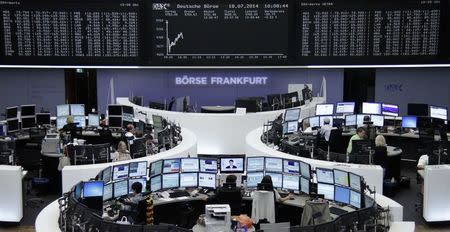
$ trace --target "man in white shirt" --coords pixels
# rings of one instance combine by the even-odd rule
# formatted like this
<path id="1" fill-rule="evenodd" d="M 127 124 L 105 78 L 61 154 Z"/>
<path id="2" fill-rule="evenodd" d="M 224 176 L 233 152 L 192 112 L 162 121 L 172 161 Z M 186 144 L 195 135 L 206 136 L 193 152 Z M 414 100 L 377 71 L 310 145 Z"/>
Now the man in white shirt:
<path id="1" fill-rule="evenodd" d="M 330 124 L 330 120 L 329 118 L 325 118 L 324 121 L 324 125 L 320 128 L 319 132 L 321 136 L 325 138 L 326 141 L 329 141 L 329 139 L 331 131 L 333 128 Z"/>
<path id="2" fill-rule="evenodd" d="M 428 165 L 429 161 L 429 156 L 426 154 L 422 155 L 421 155 L 418 161 L 417 168 L 419 170 L 423 170 L 426 165 Z"/>

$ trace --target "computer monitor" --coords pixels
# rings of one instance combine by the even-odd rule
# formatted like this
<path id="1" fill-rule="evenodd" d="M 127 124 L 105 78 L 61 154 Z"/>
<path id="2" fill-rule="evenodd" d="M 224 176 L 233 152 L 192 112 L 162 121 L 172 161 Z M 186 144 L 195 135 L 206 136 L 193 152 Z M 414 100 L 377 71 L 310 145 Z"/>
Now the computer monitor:
<path id="1" fill-rule="evenodd" d="M 180 176 L 180 187 L 197 187 L 198 185 L 198 173 L 196 172 L 192 172 L 194 173 L 181 173 Z"/>
<path id="2" fill-rule="evenodd" d="M 300 179 L 299 175 L 287 174 L 283 174 L 282 181 L 282 188 L 285 189 L 296 191 L 300 191 Z"/>
<path id="3" fill-rule="evenodd" d="M 137 178 L 135 179 L 130 179 L 128 180 L 129 184 L 128 184 L 129 186 L 128 193 L 133 193 L 132 186 L 133 184 L 137 182 L 141 183 L 142 189 L 142 191 L 145 191 L 146 187 L 146 178 Z"/>
<path id="4" fill-rule="evenodd" d="M 217 173 L 217 160 L 215 159 L 201 158 L 199 159 L 200 165 L 200 172 Z"/>
<path id="5" fill-rule="evenodd" d="M 70 109 L 68 104 L 63 104 L 65 105 L 57 105 L 57 117 L 62 117 L 71 115 L 70 114 Z"/>
<path id="6" fill-rule="evenodd" d="M 107 201 L 113 198 L 113 183 L 108 183 L 110 184 L 105 184 L 103 188 L 103 201 Z"/>
<path id="7" fill-rule="evenodd" d="M 74 195 L 75 199 L 79 200 L 81 199 L 83 184 L 83 182 L 79 182 L 75 187 L 74 191 Z"/>
<path id="8" fill-rule="evenodd" d="M 338 202 L 346 204 L 349 204 L 350 202 L 350 189 L 340 186 L 335 186 L 334 199 L 337 203 Z"/>
<path id="9" fill-rule="evenodd" d="M 221 157 L 220 160 L 220 171 L 224 173 L 242 173 L 244 170 L 244 157 Z"/>
<path id="10" fill-rule="evenodd" d="M 361 176 L 355 174 L 350 172 L 349 175 L 350 182 L 350 186 L 353 190 L 354 189 L 358 191 L 361 191 L 361 183 L 362 181 Z"/>
<path id="11" fill-rule="evenodd" d="M 382 106 L 382 114 L 385 115 L 389 116 L 393 116 L 397 117 L 399 114 L 399 109 L 398 105 L 391 104 L 387 104 L 383 103 Z"/>
<path id="12" fill-rule="evenodd" d="M 103 195 L 103 191 L 104 185 L 103 181 L 91 181 L 87 182 L 84 182 L 83 191 L 83 198 L 92 197 L 102 197 Z"/>
<path id="13" fill-rule="evenodd" d="M 362 105 L 362 114 L 380 114 L 382 113 L 381 108 L 381 103 L 367 102 L 363 102 Z"/>
<path id="14" fill-rule="evenodd" d="M 334 185 L 330 184 L 318 183 L 317 186 L 317 193 L 323 195 L 325 199 L 334 201 Z"/>
<path id="15" fill-rule="evenodd" d="M 292 109 L 287 109 L 286 112 L 285 110 L 284 121 L 288 122 L 286 121 L 298 121 L 300 116 L 301 109 L 299 108 L 294 108 Z"/>
<path id="16" fill-rule="evenodd" d="M 127 114 L 131 116 L 132 118 L 134 114 L 134 110 L 132 106 L 122 106 L 122 115 L 127 115 Z"/>
<path id="17" fill-rule="evenodd" d="M 122 106 L 120 105 L 108 105 L 108 116 L 122 116 Z"/>
<path id="18" fill-rule="evenodd" d="M 36 105 L 22 105 L 21 108 L 21 117 L 28 116 L 35 116 L 35 109 Z"/>
<path id="19" fill-rule="evenodd" d="M 112 170 L 111 166 L 109 166 L 103 170 L 102 173 L 102 179 L 104 183 L 107 183 L 111 181 L 112 174 L 111 172 L 111 168 Z"/>
<path id="20" fill-rule="evenodd" d="M 349 185 L 349 173 L 345 171 L 334 169 L 334 183 L 337 185 L 345 186 L 348 187 Z"/>
<path id="21" fill-rule="evenodd" d="M 16 132 L 20 130 L 19 121 L 18 119 L 9 119 L 11 120 L 7 120 L 8 133 L 15 132 Z"/>
<path id="22" fill-rule="evenodd" d="M 429 108 L 430 117 L 433 118 L 441 119 L 443 120 L 447 120 L 448 114 L 447 108 L 446 107 L 442 107 L 436 106 L 431 105 Z"/>
<path id="23" fill-rule="evenodd" d="M 384 125 L 384 116 L 382 115 L 371 115 L 371 120 L 373 124 L 373 126 L 378 127 L 383 127 Z"/>
<path id="24" fill-rule="evenodd" d="M 329 169 L 320 168 L 316 168 L 316 172 L 317 182 L 324 183 L 334 184 L 334 174 L 333 170 Z"/>
<path id="25" fill-rule="evenodd" d="M 108 124 L 110 128 L 122 128 L 122 117 L 118 116 L 109 116 L 108 119 Z"/>
<path id="26" fill-rule="evenodd" d="M 81 127 L 82 128 L 86 127 L 86 120 L 84 115 L 76 115 L 78 116 L 73 116 L 73 120 L 75 124 L 76 122 L 77 126 L 77 127 Z"/>
<path id="27" fill-rule="evenodd" d="M 21 119 L 22 123 L 22 129 L 26 129 L 35 128 L 36 126 L 36 120 L 34 116 L 30 117 L 30 116 L 26 117 L 22 117 Z"/>
<path id="28" fill-rule="evenodd" d="M 332 126 L 333 124 L 333 116 L 320 116 L 320 127 L 322 127 L 326 124 L 324 122 L 327 117 L 330 121 L 329 125 Z"/>
<path id="29" fill-rule="evenodd" d="M 300 177 L 300 191 L 306 194 L 310 194 L 310 180 L 306 178 L 305 179 L 302 175 L 302 177 Z"/>
<path id="30" fill-rule="evenodd" d="M 345 126 L 349 127 L 353 127 L 357 126 L 357 115 L 346 115 L 345 118 Z"/>
<path id="31" fill-rule="evenodd" d="M 265 165 L 264 161 L 265 161 L 264 157 L 248 157 L 247 160 L 247 172 L 255 172 L 264 171 L 264 165 Z"/>
<path id="32" fill-rule="evenodd" d="M 310 127 L 314 128 L 315 127 L 319 127 L 320 125 L 320 121 L 319 119 L 321 118 L 317 117 L 310 117 L 308 121 L 309 121 Z"/>
<path id="33" fill-rule="evenodd" d="M 199 173 L 199 182 L 198 186 L 204 188 L 208 188 L 215 189 L 216 187 L 216 174 L 210 173 L 201 173 L 203 172 Z"/>
<path id="34" fill-rule="evenodd" d="M 121 164 L 113 166 L 113 173 L 112 171 L 113 181 L 114 181 L 122 179 L 128 178 L 129 172 L 129 165 L 128 163 L 126 164 Z"/>
<path id="35" fill-rule="evenodd" d="M 357 117 L 357 122 L 356 120 L 357 124 L 357 127 L 363 127 L 364 125 L 364 119 L 367 115 L 370 119 L 370 115 L 360 114 L 358 114 Z"/>
<path id="36" fill-rule="evenodd" d="M 147 175 L 147 161 L 141 161 L 139 162 L 130 162 L 129 165 L 129 177 L 146 177 Z"/>
<path id="37" fill-rule="evenodd" d="M 36 116 L 36 124 L 41 126 L 44 125 L 50 125 L 51 123 L 51 114 L 49 113 L 37 113 Z"/>
<path id="38" fill-rule="evenodd" d="M 6 110 L 6 119 L 9 119 L 18 118 L 18 107 L 16 106 L 12 107 L 7 107 Z"/>
<path id="39" fill-rule="evenodd" d="M 355 106 L 355 102 L 339 102 L 337 103 L 336 104 L 336 114 L 353 114 L 354 112 Z"/>
<path id="40" fill-rule="evenodd" d="M 67 124 L 67 116 L 59 116 L 61 117 L 57 117 L 56 122 L 57 129 L 62 129 L 64 126 L 65 125 Z"/>
<path id="41" fill-rule="evenodd" d="M 113 194 L 114 198 L 118 198 L 124 196 L 125 196 L 129 193 L 128 188 L 128 179 L 126 179 L 114 183 L 113 186 Z"/>
<path id="42" fill-rule="evenodd" d="M 168 160 L 164 160 L 163 165 L 163 173 L 178 173 L 180 170 L 180 159 L 166 159 Z"/>
<path id="43" fill-rule="evenodd" d="M 408 103 L 407 108 L 407 113 L 408 115 L 417 116 L 428 116 L 429 114 L 428 109 L 429 111 L 429 107 L 428 104 L 410 103 Z"/>
<path id="44" fill-rule="evenodd" d="M 284 159 L 283 162 L 283 172 L 285 173 L 296 174 L 300 174 L 300 165 L 299 161 L 290 160 Z"/>
<path id="45" fill-rule="evenodd" d="M 350 205 L 351 205 L 356 208 L 359 209 L 361 208 L 361 193 L 356 191 L 350 190 L 350 203 L 349 201 Z"/>
<path id="46" fill-rule="evenodd" d="M 77 115 L 82 116 L 80 115 L 84 116 L 85 114 L 85 105 L 83 104 L 70 104 L 70 109 L 71 115 Z"/>
<path id="47" fill-rule="evenodd" d="M 250 188 L 256 188 L 258 184 L 259 183 L 260 183 L 264 176 L 264 173 L 262 172 L 247 172 L 247 187 Z"/>
<path id="48" fill-rule="evenodd" d="M 282 186 L 283 174 L 279 173 L 270 172 L 266 172 L 265 175 L 267 175 L 271 176 L 272 181 L 274 189 L 275 188 L 282 188 Z"/>
<path id="49" fill-rule="evenodd" d="M 98 114 L 88 114 L 88 126 L 93 127 L 98 127 L 100 123 L 100 118 Z"/>
<path id="50" fill-rule="evenodd" d="M 334 111 L 334 104 L 317 104 L 316 107 L 315 115 L 317 116 L 322 115 L 333 115 Z"/>
<path id="51" fill-rule="evenodd" d="M 266 157 L 265 160 L 265 171 L 268 172 L 280 172 L 280 174 L 283 170 L 283 162 L 281 158 L 276 158 Z"/>
<path id="52" fill-rule="evenodd" d="M 159 191 L 162 187 L 162 176 L 160 175 L 152 177 L 151 176 L 150 183 L 150 191 L 152 192 Z"/>
<path id="53" fill-rule="evenodd" d="M 417 128 L 417 117 L 415 116 L 403 116 L 402 119 L 402 128 Z"/>
<path id="54" fill-rule="evenodd" d="M 150 165 L 150 177 L 152 177 L 156 175 L 160 175 L 162 173 L 163 161 L 164 160 L 157 160 L 159 161 L 152 162 Z"/>
<path id="55" fill-rule="evenodd" d="M 199 159 L 195 158 L 185 158 L 181 159 L 181 172 L 199 172 Z"/>
<path id="56" fill-rule="evenodd" d="M 309 164 L 304 162 L 301 162 L 300 160 L 300 170 L 301 176 L 302 176 L 308 179 L 311 179 L 311 168 Z"/>
<path id="57" fill-rule="evenodd" d="M 298 121 L 291 121 L 287 122 L 284 122 L 283 125 L 283 134 L 289 134 L 294 133 L 298 131 Z"/>
<path id="58" fill-rule="evenodd" d="M 179 186 L 179 173 L 173 173 L 169 174 L 163 174 L 162 177 L 162 189 L 167 189 L 178 188 Z"/>

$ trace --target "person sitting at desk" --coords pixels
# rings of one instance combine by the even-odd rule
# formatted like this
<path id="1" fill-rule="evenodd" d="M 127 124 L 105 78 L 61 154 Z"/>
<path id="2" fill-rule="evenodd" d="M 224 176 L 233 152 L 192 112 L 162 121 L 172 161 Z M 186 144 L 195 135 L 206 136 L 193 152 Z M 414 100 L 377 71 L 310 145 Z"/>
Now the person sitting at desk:
<path id="1" fill-rule="evenodd" d="M 145 198 L 142 194 L 143 185 L 139 182 L 134 182 L 131 186 L 133 193 L 129 194 L 124 200 L 122 203 L 122 210 L 124 214 L 136 215 L 140 213 L 139 211 L 138 213 L 138 207 L 137 207 L 140 201 L 144 200 Z M 136 220 L 135 217 L 134 220 Z"/>
<path id="2" fill-rule="evenodd" d="M 75 134 L 77 129 L 77 123 L 74 123 L 74 119 L 73 116 L 68 116 L 66 119 L 66 125 L 65 125 L 59 130 L 61 133 L 64 132 L 69 132 L 71 134 Z"/>
<path id="3" fill-rule="evenodd" d="M 386 141 L 383 135 L 378 135 L 375 139 L 375 151 L 373 159 L 374 164 L 379 165 L 384 169 L 386 169 L 387 163 L 387 148 Z"/>
<path id="4" fill-rule="evenodd" d="M 237 177 L 234 175 L 228 175 L 224 184 L 224 186 L 217 189 L 215 195 L 209 198 L 208 201 L 215 204 L 229 204 L 231 209 L 231 215 L 239 215 L 241 211 L 242 198 L 241 189 L 237 187 L 236 188 L 236 183 Z"/>
<path id="5" fill-rule="evenodd" d="M 329 141 L 329 139 L 331 131 L 333 128 L 330 124 L 330 120 L 329 118 L 325 118 L 324 121 L 324 125 L 320 128 L 319 132 L 321 137 L 325 137 L 323 138 L 327 141 Z"/>
<path id="6" fill-rule="evenodd" d="M 347 154 L 350 154 L 352 151 L 352 144 L 353 140 L 362 140 L 364 139 L 366 135 L 366 131 L 362 127 L 360 127 L 356 129 L 356 134 L 351 137 L 349 142 L 348 145 L 347 150 Z"/>
<path id="7" fill-rule="evenodd" d="M 273 182 L 271 176 L 269 175 L 265 175 L 261 181 L 260 184 L 262 184 L 266 185 L 269 190 L 274 192 L 276 202 L 283 202 L 293 197 L 294 196 L 290 193 L 285 197 L 281 197 L 279 193 L 275 190 L 273 186 Z"/>
<path id="8" fill-rule="evenodd" d="M 371 122 L 370 118 L 371 117 L 366 115 L 365 117 L 364 115 L 363 122 L 364 126 L 363 127 L 366 132 L 367 139 L 372 140 L 374 140 L 376 135 L 376 129 L 373 125 L 373 122 Z"/>
<path id="9" fill-rule="evenodd" d="M 146 154 L 147 156 L 156 154 L 157 152 L 156 147 L 157 149 L 157 145 L 155 145 L 154 139 L 152 135 L 147 135 L 145 143 L 146 147 Z"/>
<path id="10" fill-rule="evenodd" d="M 133 124 L 128 124 L 126 128 L 126 131 L 124 135 L 126 141 L 133 140 L 135 139 L 135 136 L 136 132 L 134 127 Z"/>
<path id="11" fill-rule="evenodd" d="M 125 142 L 124 141 L 120 141 L 117 148 L 117 151 L 113 153 L 111 153 L 111 158 L 113 162 L 119 161 L 130 160 L 131 158 L 130 153 L 127 149 L 127 146 Z"/>
<path id="12" fill-rule="evenodd" d="M 301 133 L 308 134 L 312 134 L 313 132 L 312 128 L 311 127 L 309 122 L 303 121 L 303 132 Z"/>

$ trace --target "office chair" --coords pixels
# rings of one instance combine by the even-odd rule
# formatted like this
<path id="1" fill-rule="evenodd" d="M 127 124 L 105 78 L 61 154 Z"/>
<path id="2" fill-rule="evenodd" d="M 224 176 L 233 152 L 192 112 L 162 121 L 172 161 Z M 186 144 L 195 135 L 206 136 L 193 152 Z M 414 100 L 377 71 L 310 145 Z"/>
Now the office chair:
<path id="1" fill-rule="evenodd" d="M 133 213 L 130 214 L 132 221 L 130 220 L 132 224 L 139 225 L 145 225 L 146 223 L 146 217 L 147 203 L 147 199 L 146 199 L 139 201 L 137 205 L 135 207 L 137 208 L 131 212 Z"/>
<path id="2" fill-rule="evenodd" d="M 331 130 L 329 139 L 328 144 L 329 152 L 345 153 L 344 141 L 343 140 L 342 134 L 343 130 L 341 128 L 339 129 L 335 129 Z"/>
<path id="3" fill-rule="evenodd" d="M 335 232 L 335 226 L 334 221 L 328 221 L 330 222 L 323 223 L 315 226 L 315 231 L 318 232 Z"/>
<path id="4" fill-rule="evenodd" d="M 252 221 L 257 224 L 260 220 L 265 219 L 269 222 L 271 223 L 275 223 L 275 201 L 274 192 L 272 191 L 258 190 L 259 191 L 254 191 L 252 196 L 253 200 L 252 205 L 252 211 L 251 215 Z"/>
<path id="5" fill-rule="evenodd" d="M 23 152 L 18 153 L 17 156 L 18 160 L 18 164 L 23 167 L 23 169 L 28 171 L 28 173 L 24 179 L 26 183 L 26 194 L 31 196 L 31 191 L 33 186 L 33 182 L 41 178 L 42 166 L 41 155 L 40 150 L 36 149 L 32 147 L 28 147 L 26 146 Z M 44 203 L 44 200 L 41 198 L 35 197 L 26 200 L 25 205 L 30 206 L 39 207 L 40 204 Z"/>
<path id="6" fill-rule="evenodd" d="M 109 158 L 110 150 L 110 145 L 107 143 L 103 144 L 90 145 L 91 149 L 91 150 L 95 163 L 105 163 L 110 161 L 110 156 Z"/>
<path id="7" fill-rule="evenodd" d="M 284 222 L 280 223 L 273 223 L 267 224 L 269 223 L 264 223 L 260 224 L 260 230 L 266 232 L 290 232 L 290 222 Z"/>
<path id="8" fill-rule="evenodd" d="M 242 203 L 242 197 L 240 189 L 235 187 L 227 188 L 229 187 L 223 187 L 218 189 L 216 196 L 217 202 L 219 204 L 226 204 L 230 205 L 231 213 L 231 215 L 240 215 L 241 211 Z"/>

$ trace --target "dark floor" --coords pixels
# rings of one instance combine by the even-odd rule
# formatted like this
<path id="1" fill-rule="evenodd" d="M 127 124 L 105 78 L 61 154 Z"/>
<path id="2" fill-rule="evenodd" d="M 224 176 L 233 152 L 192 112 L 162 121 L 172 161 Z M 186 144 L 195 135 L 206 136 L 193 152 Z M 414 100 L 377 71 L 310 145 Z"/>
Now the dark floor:
<path id="1" fill-rule="evenodd" d="M 398 190 L 395 195 L 391 198 L 396 201 L 404 207 L 403 216 L 404 214 L 404 221 L 414 221 L 416 224 L 416 232 L 429 231 L 431 232 L 436 231 L 442 232 L 446 231 L 450 232 L 450 222 L 446 223 L 426 223 L 422 217 L 421 212 L 415 210 L 415 205 L 419 200 L 418 194 L 419 192 L 419 186 L 416 180 L 416 168 L 414 163 L 402 162 L 402 176 L 406 176 L 410 178 L 411 182 L 409 188 L 403 188 Z M 22 221 L 17 224 L 10 224 L 0 223 L 0 232 L 10 232 L 14 231 L 21 232 L 30 232 L 34 231 L 35 220 L 40 211 L 47 205 L 58 198 L 58 195 L 54 194 L 47 194 L 44 196 L 40 196 L 44 201 L 43 203 L 33 204 L 25 207 Z M 28 199 L 36 197 L 34 193 L 27 195 L 25 199 Z"/>

